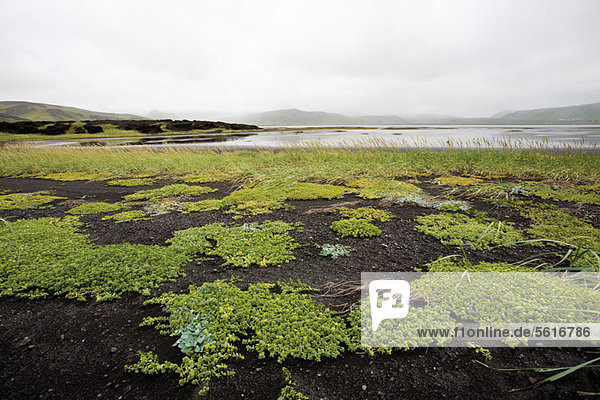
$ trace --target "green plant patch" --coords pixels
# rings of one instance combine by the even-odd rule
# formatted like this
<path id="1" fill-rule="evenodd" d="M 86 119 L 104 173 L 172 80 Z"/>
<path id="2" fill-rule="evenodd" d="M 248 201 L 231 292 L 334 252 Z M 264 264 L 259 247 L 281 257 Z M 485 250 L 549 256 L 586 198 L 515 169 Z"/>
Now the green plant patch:
<path id="1" fill-rule="evenodd" d="M 477 321 L 483 325 L 499 323 L 567 323 L 573 321 L 580 321 L 584 323 L 597 323 L 600 319 L 597 312 L 597 306 L 600 301 L 600 292 L 591 288 L 594 284 L 586 286 L 574 282 L 563 281 L 562 276 L 536 272 L 522 272 L 507 274 L 503 266 L 483 264 L 480 271 L 471 271 L 467 278 L 462 269 L 452 273 L 425 274 L 421 278 L 411 281 L 411 296 L 428 300 L 425 306 L 413 306 L 400 325 L 391 319 L 382 321 L 377 331 L 371 333 L 370 305 L 368 301 L 361 302 L 360 306 L 351 313 L 349 319 L 352 324 L 352 334 L 356 341 L 365 345 L 383 340 L 390 346 L 408 349 L 418 346 L 431 345 L 443 346 L 452 341 L 451 337 L 419 336 L 414 333 L 419 327 L 440 328 L 452 330 L 468 321 Z M 361 337 L 361 310 L 365 317 L 363 327 L 367 333 Z M 526 344 L 527 338 L 519 339 Z M 496 267 L 500 267 L 500 273 L 496 272 Z"/>
<path id="2" fill-rule="evenodd" d="M 336 357 L 351 345 L 345 322 L 333 311 L 311 299 L 309 295 L 302 293 L 303 286 L 278 283 L 280 291 L 274 291 L 274 285 L 266 283 L 250 284 L 247 290 L 241 290 L 229 282 L 221 280 L 204 284 L 200 287 L 190 286 L 188 294 L 168 293 L 145 303 L 162 305 L 169 315 L 160 317 L 148 317 L 142 322 L 142 326 L 153 325 L 163 334 L 179 336 L 183 329 L 189 331 L 190 318 L 202 320 L 202 333 L 198 335 L 203 350 L 197 351 L 191 340 L 181 363 L 160 362 L 158 356 L 150 352 L 140 352 L 140 361 L 125 368 L 129 371 L 145 373 L 172 372 L 179 375 L 181 384 L 190 383 L 201 386 L 200 395 L 207 394 L 209 381 L 214 378 L 233 375 L 225 363 L 228 359 L 243 358 L 240 351 L 243 344 L 248 351 L 256 352 L 259 358 L 274 357 L 280 362 L 292 358 L 319 361 L 324 357 Z"/>
<path id="3" fill-rule="evenodd" d="M 351 252 L 355 250 L 352 247 L 339 244 L 324 244 L 316 247 L 321 248 L 320 255 L 325 256 L 331 256 L 334 260 L 342 256 L 349 257 Z"/>
<path id="4" fill-rule="evenodd" d="M 438 305 L 448 311 L 455 312 L 458 318 L 490 323 L 512 321 L 530 321 L 555 323 L 575 321 L 598 321 L 598 314 L 586 311 L 595 309 L 600 301 L 600 292 L 576 283 L 566 283 L 560 276 L 536 272 L 512 274 L 484 272 L 486 277 L 479 278 L 479 274 L 472 274 L 470 282 L 463 279 L 463 274 L 427 274 L 422 278 L 411 282 L 411 290 L 428 298 L 439 302 Z"/>
<path id="5" fill-rule="evenodd" d="M 197 202 L 189 202 L 185 203 L 185 208 L 180 212 L 198 212 L 213 211 L 221 209 L 223 206 L 223 201 L 216 199 L 207 199 L 205 200 L 201 200 Z"/>
<path id="6" fill-rule="evenodd" d="M 344 219 L 333 222 L 330 227 L 333 231 L 342 236 L 365 237 L 372 237 L 381 235 L 382 231 L 376 226 L 372 224 L 367 220 L 363 219 L 349 218 L 351 219 Z"/>
<path id="7" fill-rule="evenodd" d="M 353 190 L 346 187 L 326 184 L 319 184 L 303 182 L 294 182 L 285 184 L 281 183 L 276 184 L 263 182 L 252 186 L 240 188 L 227 196 L 222 200 L 222 205 L 230 207 L 227 213 L 256 215 L 261 214 L 270 213 L 274 210 L 287 207 L 284 203 L 287 200 L 306 200 L 343 198 L 342 197 Z"/>
<path id="8" fill-rule="evenodd" d="M 11 193 L 11 191 L 6 189 L 0 189 L 0 195 L 4 195 L 10 193 Z"/>
<path id="9" fill-rule="evenodd" d="M 92 202 L 90 203 L 85 203 L 78 206 L 72 208 L 66 211 L 67 214 L 78 215 L 83 215 L 105 213 L 119 211 L 128 210 L 132 207 L 121 203 Z"/>
<path id="10" fill-rule="evenodd" d="M 482 182 L 482 179 L 470 177 L 450 176 L 439 177 L 434 179 L 434 182 L 444 185 L 455 186 L 468 186 L 476 184 Z"/>
<path id="11" fill-rule="evenodd" d="M 172 184 L 159 188 L 139 191 L 135 193 L 124 196 L 125 201 L 135 201 L 144 200 L 157 201 L 161 199 L 177 197 L 195 197 L 200 195 L 217 191 L 217 189 L 201 186 L 191 186 L 184 184 Z"/>
<path id="12" fill-rule="evenodd" d="M 148 185 L 154 184 L 157 180 L 153 178 L 132 178 L 130 179 L 123 179 L 109 180 L 106 184 L 110 186 L 119 186 L 128 187 Z"/>
<path id="13" fill-rule="evenodd" d="M 63 295 L 69 298 L 84 300 L 92 297 L 99 301 L 117 298 L 128 291 L 149 294 L 150 289 L 157 287 L 162 283 L 173 280 L 182 274 L 181 268 L 188 260 L 189 256 L 170 247 L 135 244 L 125 244 L 101 246 L 94 245 L 85 234 L 78 232 L 82 225 L 75 216 L 62 218 L 44 218 L 33 220 L 19 220 L 10 224 L 11 228 L 0 226 L 0 237 L 5 237 L 15 246 L 5 246 L 0 253 L 0 296 L 15 296 L 31 298 L 44 297 L 50 295 Z"/>
<path id="14" fill-rule="evenodd" d="M 105 180 L 110 179 L 110 175 L 105 173 L 81 172 L 58 172 L 56 173 L 50 173 L 42 175 L 37 175 L 36 178 L 58 181 L 76 181 L 80 180 L 89 181 L 101 181 Z"/>
<path id="15" fill-rule="evenodd" d="M 106 216 L 101 219 L 104 220 L 112 220 L 117 223 L 130 222 L 134 221 L 147 220 L 151 219 L 147 215 L 143 210 L 134 210 L 130 211 L 126 211 L 111 215 Z"/>
<path id="16" fill-rule="evenodd" d="M 280 221 L 266 221 L 261 224 L 254 223 L 230 227 L 222 223 L 218 223 L 176 231 L 173 238 L 167 241 L 174 249 L 189 254 L 201 254 L 221 257 L 224 261 L 223 265 L 234 265 L 240 267 L 248 267 L 253 264 L 263 267 L 285 263 L 295 259 L 292 251 L 299 246 L 289 234 L 288 232 L 299 228 L 299 224 L 290 224 Z"/>
<path id="17" fill-rule="evenodd" d="M 461 272 L 465 271 L 480 272 L 533 272 L 534 270 L 528 267 L 501 262 L 494 263 L 492 262 L 482 262 L 475 264 L 473 264 L 464 258 L 457 261 L 449 258 L 446 258 L 437 260 L 427 264 L 427 270 L 430 272 Z"/>
<path id="18" fill-rule="evenodd" d="M 556 243 L 550 242 L 547 244 L 567 246 L 572 248 L 569 261 L 573 268 L 582 269 L 592 269 L 596 270 L 600 269 L 600 260 L 598 256 L 600 253 L 600 229 L 596 228 L 586 220 L 579 219 L 570 214 L 569 211 L 550 204 L 527 204 L 521 206 L 523 215 L 533 221 L 533 225 L 526 232 L 533 238 L 545 241 L 555 241 Z"/>
<path id="19" fill-rule="evenodd" d="M 67 199 L 63 197 L 49 195 L 49 191 L 38 191 L 40 192 L 26 193 L 13 193 L 0 195 L 0 210 L 28 209 L 41 208 L 56 200 Z"/>
<path id="20" fill-rule="evenodd" d="M 442 213 L 423 216 L 419 216 L 415 220 L 417 224 L 414 229 L 419 232 L 437 238 L 445 245 L 468 246 L 474 249 L 484 250 L 489 249 L 494 246 L 503 246 L 508 247 L 514 244 L 515 242 L 525 240 L 521 232 L 514 228 L 512 223 L 495 220 L 483 217 L 474 218 L 461 214 Z"/>
<path id="21" fill-rule="evenodd" d="M 277 400 L 308 400 L 310 398 L 299 392 L 295 388 L 297 384 L 292 379 L 291 373 L 287 368 L 283 367 L 282 369 L 286 386 L 281 390 L 280 395 Z"/>
<path id="22" fill-rule="evenodd" d="M 389 221 L 395 217 L 393 214 L 385 210 L 370 208 L 372 207 L 363 207 L 355 209 L 350 209 L 346 207 L 341 207 L 337 210 L 342 217 L 348 218 L 365 219 L 369 221 L 374 220 L 385 222 Z"/>
<path id="23" fill-rule="evenodd" d="M 348 186 L 357 188 L 357 196 L 368 199 L 387 198 L 391 198 L 398 196 L 406 195 L 421 191 L 418 187 L 410 183 L 382 178 L 376 179 L 360 178 L 348 182 Z"/>
<path id="24" fill-rule="evenodd" d="M 586 204 L 600 205 L 600 185 L 574 185 L 565 187 L 561 187 L 557 185 L 539 184 L 529 187 L 532 194 L 546 200 L 550 200 Z"/>

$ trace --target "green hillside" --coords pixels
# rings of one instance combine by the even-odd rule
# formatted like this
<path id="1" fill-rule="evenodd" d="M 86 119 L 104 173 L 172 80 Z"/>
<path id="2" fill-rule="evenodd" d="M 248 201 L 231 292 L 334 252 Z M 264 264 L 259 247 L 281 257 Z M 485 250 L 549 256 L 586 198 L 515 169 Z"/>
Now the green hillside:
<path id="1" fill-rule="evenodd" d="M 143 117 L 131 114 L 119 114 L 98 112 L 72 107 L 20 101 L 0 101 L 0 121 L 6 121 L 11 122 L 28 120 L 33 121 L 69 121 L 92 120 L 133 120 L 146 119 Z"/>
<path id="2" fill-rule="evenodd" d="M 582 105 L 562 107 L 545 108 L 512 112 L 502 116 L 497 120 L 505 122 L 540 123 L 600 123 L 600 103 L 593 103 Z"/>

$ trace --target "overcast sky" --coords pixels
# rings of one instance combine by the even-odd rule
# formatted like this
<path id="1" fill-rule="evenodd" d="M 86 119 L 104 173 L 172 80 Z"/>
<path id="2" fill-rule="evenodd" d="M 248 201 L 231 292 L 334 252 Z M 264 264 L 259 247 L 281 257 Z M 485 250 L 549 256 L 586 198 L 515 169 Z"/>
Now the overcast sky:
<path id="1" fill-rule="evenodd" d="M 166 112 L 232 114 L 290 108 L 358 114 L 394 114 L 437 113 L 464 116 L 487 116 L 500 111 L 600 102 L 600 0 L 471 0 L 299 0 L 270 0 L 161 1 L 145 0 L 86 1 L 0 0 L 0 100 L 22 100 L 74 106 L 101 111 L 145 114 L 154 109 Z"/>

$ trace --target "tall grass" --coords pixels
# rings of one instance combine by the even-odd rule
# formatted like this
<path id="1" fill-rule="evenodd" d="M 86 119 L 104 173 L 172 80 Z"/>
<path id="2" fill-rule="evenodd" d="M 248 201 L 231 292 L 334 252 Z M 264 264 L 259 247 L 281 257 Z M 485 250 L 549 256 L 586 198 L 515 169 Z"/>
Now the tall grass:
<path id="1" fill-rule="evenodd" d="M 424 175 L 471 174 L 486 177 L 498 177 L 593 182 L 600 181 L 600 156 L 581 152 L 570 152 L 559 154 L 541 150 L 502 150 L 451 148 L 441 150 L 425 149 L 406 149 L 402 151 L 386 146 L 368 149 L 362 148 L 334 148 L 317 144 L 292 147 L 282 151 L 263 150 L 251 151 L 224 150 L 219 152 L 205 149 L 176 148 L 156 149 L 82 148 L 36 148 L 24 145 L 0 147 L 0 176 L 34 175 L 55 172 L 83 171 L 108 173 L 115 176 L 140 174 L 169 175 L 222 173 L 242 179 L 261 181 L 268 179 L 284 180 L 290 179 L 328 182 L 332 183 L 346 181 L 349 177 L 364 176 L 393 178 Z"/>

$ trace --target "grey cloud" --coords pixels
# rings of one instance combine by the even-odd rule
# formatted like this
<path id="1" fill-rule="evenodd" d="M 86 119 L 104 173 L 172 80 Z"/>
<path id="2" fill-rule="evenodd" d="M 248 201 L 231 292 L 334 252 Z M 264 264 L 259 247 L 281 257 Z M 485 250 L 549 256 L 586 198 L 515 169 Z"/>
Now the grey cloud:
<path id="1" fill-rule="evenodd" d="M 176 112 L 241 113 L 288 107 L 350 113 L 449 113 L 466 116 L 488 115 L 506 109 L 564 105 L 600 101 L 600 25 L 595 21 L 600 13 L 600 2 L 593 0 L 540 0 L 374 1 L 359 0 L 301 1 L 145 1 L 141 0 L 88 2 L 73 1 L 0 0 L 0 97 L 85 107 L 106 111 L 145 113 L 153 109 Z"/>

